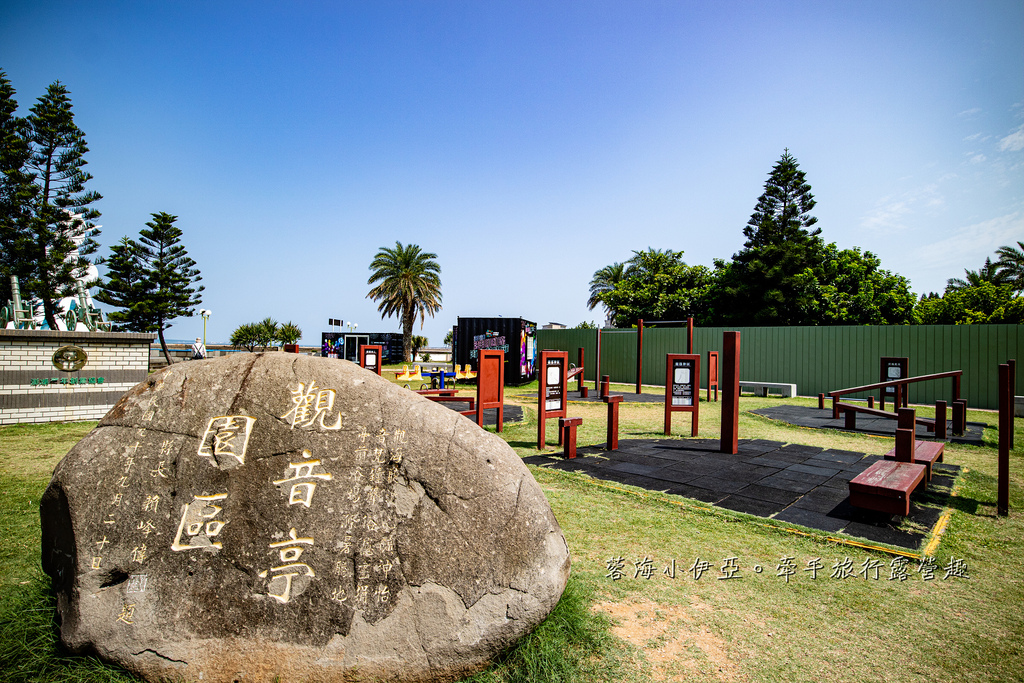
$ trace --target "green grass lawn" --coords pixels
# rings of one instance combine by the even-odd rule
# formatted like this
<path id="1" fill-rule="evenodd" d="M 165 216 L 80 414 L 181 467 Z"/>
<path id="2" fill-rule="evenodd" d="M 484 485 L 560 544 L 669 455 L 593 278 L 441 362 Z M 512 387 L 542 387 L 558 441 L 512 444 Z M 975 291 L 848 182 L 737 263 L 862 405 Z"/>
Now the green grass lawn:
<path id="1" fill-rule="evenodd" d="M 948 445 L 945 461 L 963 467 L 951 504 L 948 528 L 934 543 L 934 579 L 925 580 L 919 558 L 830 541 L 828 534 L 714 508 L 703 503 L 599 481 L 577 474 L 531 467 L 564 530 L 573 558 L 572 580 L 563 600 L 545 623 L 475 681 L 992 681 L 1024 680 L 1024 549 L 1022 450 L 1024 429 L 1018 426 L 1011 461 L 1011 515 L 1005 519 L 995 516 L 996 429 L 985 429 L 983 446 Z M 93 659 L 66 655 L 57 645 L 51 623 L 52 604 L 39 563 L 38 500 L 57 461 L 93 423 L 0 427 L 0 679 L 20 681 L 121 681 L 133 677 Z M 747 413 L 751 409 L 784 403 L 816 405 L 816 399 L 773 399 L 742 397 L 739 436 L 880 454 L 891 448 L 891 439 L 793 427 Z M 524 422 L 505 425 L 502 436 L 520 456 L 537 454 L 535 384 L 507 390 L 506 401 L 524 406 Z M 622 404 L 620 438 L 663 438 L 661 404 Z M 570 403 L 568 414 L 585 418 L 577 438 L 580 446 L 604 443 L 604 404 Z M 699 437 L 718 438 L 721 403 L 701 403 Z M 995 413 L 969 410 L 968 420 L 995 425 Z M 677 412 L 673 431 L 689 434 L 689 417 Z M 548 451 L 556 451 L 556 420 L 548 424 Z M 907 580 L 889 580 L 903 566 Z M 808 569 L 820 565 L 816 579 Z"/>

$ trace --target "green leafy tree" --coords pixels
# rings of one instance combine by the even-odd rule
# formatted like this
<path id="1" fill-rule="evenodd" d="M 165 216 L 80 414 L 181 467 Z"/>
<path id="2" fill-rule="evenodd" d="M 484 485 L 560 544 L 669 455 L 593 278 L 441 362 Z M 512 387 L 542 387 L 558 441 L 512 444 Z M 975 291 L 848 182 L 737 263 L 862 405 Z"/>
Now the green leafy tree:
<path id="1" fill-rule="evenodd" d="M 111 314 L 111 319 L 119 321 L 124 329 L 141 332 L 157 332 L 167 364 L 172 363 L 163 332 L 177 317 L 191 317 L 202 302 L 201 293 L 205 287 L 196 284 L 202 279 L 194 261 L 180 242 L 183 232 L 174 224 L 178 217 L 164 212 L 151 214 L 153 219 L 140 232 L 140 241 L 124 239 L 112 249 L 110 260 L 105 262 L 110 270 L 108 280 L 100 284 L 101 290 L 97 295 L 98 300 L 124 309 Z"/>
<path id="2" fill-rule="evenodd" d="M 271 341 L 266 338 L 264 328 L 258 323 L 245 323 L 233 330 L 229 338 L 230 343 L 236 348 L 253 352 L 257 346 L 263 346 L 264 350 Z"/>
<path id="3" fill-rule="evenodd" d="M 597 270 L 594 274 L 590 283 L 590 295 L 587 302 L 588 309 L 592 310 L 599 304 L 604 304 L 606 311 L 606 320 L 610 322 L 614 320 L 616 311 L 611 308 L 604 299 L 604 295 L 614 290 L 616 286 L 624 277 L 627 264 L 616 262 Z"/>
<path id="4" fill-rule="evenodd" d="M 56 316 L 58 299 L 75 294 L 75 281 L 85 277 L 91 264 L 89 257 L 99 247 L 94 238 L 100 233 L 93 222 L 101 214 L 90 205 L 102 198 L 97 192 L 85 190 L 85 185 L 93 177 L 84 170 L 87 147 L 84 134 L 75 123 L 68 91 L 59 81 L 50 85 L 45 93 L 30 110 L 27 120 L 31 154 L 26 165 L 37 187 L 33 205 L 33 215 L 28 224 L 28 239 L 21 242 L 27 253 L 19 254 L 19 259 L 31 263 L 31 270 L 22 290 L 42 300 L 45 320 L 51 329 L 57 329 Z"/>
<path id="5" fill-rule="evenodd" d="M 943 296 L 931 295 L 921 298 L 915 310 L 916 321 L 921 324 L 978 324 L 1016 322 L 1015 317 L 1021 309 L 1021 304 L 1017 301 L 1023 297 L 1014 297 L 1014 291 L 1011 285 L 982 282 L 978 285 L 965 287 L 948 287 Z"/>
<path id="6" fill-rule="evenodd" d="M 649 248 L 644 251 L 634 251 L 634 255 L 627 261 L 623 276 L 612 289 L 601 294 L 601 300 L 611 310 L 615 311 L 614 324 L 618 327 L 627 327 L 637 324 L 639 319 L 652 320 L 679 320 L 691 315 L 704 325 L 707 294 L 713 284 L 715 273 L 705 266 L 689 266 L 682 260 L 683 252 L 669 249 L 663 250 Z"/>
<path id="7" fill-rule="evenodd" d="M 572 328 L 573 329 L 594 330 L 598 329 L 597 324 L 593 321 L 582 321 Z"/>
<path id="8" fill-rule="evenodd" d="M 828 325 L 899 325 L 913 323 L 916 299 L 906 278 L 880 268 L 880 261 L 870 250 L 863 253 L 857 248 L 840 250 L 833 242 L 823 249 L 822 272 L 817 299 L 819 308 L 816 323 Z"/>
<path id="9" fill-rule="evenodd" d="M 30 239 L 31 235 L 30 222 L 37 189 L 26 166 L 31 154 L 28 139 L 28 124 L 24 119 L 14 115 L 19 105 L 15 99 L 16 92 L 4 72 L 0 69 L 0 279 L 0 304 L 12 298 L 10 287 L 10 275 L 18 276 L 20 282 L 27 284 L 31 278 L 33 246 Z"/>
<path id="10" fill-rule="evenodd" d="M 443 343 L 446 347 L 451 347 L 453 343 L 454 339 L 454 335 L 452 330 L 448 330 L 444 338 Z"/>
<path id="11" fill-rule="evenodd" d="M 394 248 L 380 248 L 370 265 L 371 275 L 366 284 L 375 285 L 366 296 L 379 303 L 378 310 L 382 312 L 382 318 L 394 315 L 401 321 L 403 337 L 403 360 L 409 362 L 412 358 L 412 330 L 415 319 L 419 316 L 422 329 L 427 313 L 432 317 L 441 307 L 441 294 L 440 267 L 435 260 L 436 254 L 423 252 L 418 245 L 404 246 L 397 240 Z"/>
<path id="12" fill-rule="evenodd" d="M 302 336 L 302 330 L 297 325 L 289 321 L 280 326 L 277 333 L 276 340 L 284 345 L 288 345 L 297 344 Z"/>
<path id="13" fill-rule="evenodd" d="M 1024 242 L 1017 241 L 1017 248 L 1011 245 L 1000 247 L 997 251 L 998 260 L 996 264 L 1001 281 L 1011 285 L 1016 293 L 1024 292 Z"/>
<path id="14" fill-rule="evenodd" d="M 735 254 L 731 263 L 717 262 L 720 278 L 714 297 L 714 315 L 716 322 L 743 325 L 798 325 L 815 324 L 817 284 L 820 278 L 823 246 L 816 218 L 810 214 L 816 204 L 804 172 L 787 149 L 773 168 L 747 225 L 743 231 L 747 239 L 742 250 Z"/>

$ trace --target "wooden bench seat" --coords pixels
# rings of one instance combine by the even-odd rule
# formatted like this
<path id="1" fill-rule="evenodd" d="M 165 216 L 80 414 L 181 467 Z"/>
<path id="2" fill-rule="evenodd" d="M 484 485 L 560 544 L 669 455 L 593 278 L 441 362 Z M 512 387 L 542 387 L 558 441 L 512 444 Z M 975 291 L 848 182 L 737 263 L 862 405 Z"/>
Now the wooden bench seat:
<path id="1" fill-rule="evenodd" d="M 943 453 L 945 444 L 944 442 L 927 441 L 917 441 L 915 445 L 913 462 L 926 466 L 926 475 L 925 480 L 926 484 L 930 481 L 932 474 L 932 467 L 935 462 L 942 462 Z M 896 460 L 896 447 L 885 454 L 884 458 L 888 460 Z"/>
<path id="2" fill-rule="evenodd" d="M 475 406 L 475 397 L 445 396 L 428 396 L 427 398 L 435 402 L 445 402 L 468 403 L 470 411 L 471 413 Z"/>
<path id="3" fill-rule="evenodd" d="M 890 514 L 909 515 L 911 494 L 924 479 L 926 474 L 926 466 L 921 464 L 900 462 L 884 459 L 874 463 L 863 472 L 849 482 L 850 498 L 851 505 Z"/>
<path id="4" fill-rule="evenodd" d="M 795 397 L 797 394 L 796 384 L 788 383 L 745 381 L 739 381 L 740 390 L 748 389 L 763 397 L 767 397 L 771 393 L 778 393 L 783 397 Z"/>
<path id="5" fill-rule="evenodd" d="M 856 429 L 856 413 L 862 413 L 888 419 L 897 419 L 897 414 L 895 413 L 868 407 L 863 405 L 841 402 L 837 402 L 834 407 L 834 414 L 837 419 L 839 414 L 845 412 L 845 428 L 850 429 Z M 925 427 L 927 432 L 935 432 L 935 420 L 931 418 L 915 417 L 915 423 Z"/>
<path id="6" fill-rule="evenodd" d="M 449 389 L 427 389 L 415 390 L 415 393 L 425 396 L 428 398 L 439 397 L 452 397 L 456 396 L 457 389 Z"/>

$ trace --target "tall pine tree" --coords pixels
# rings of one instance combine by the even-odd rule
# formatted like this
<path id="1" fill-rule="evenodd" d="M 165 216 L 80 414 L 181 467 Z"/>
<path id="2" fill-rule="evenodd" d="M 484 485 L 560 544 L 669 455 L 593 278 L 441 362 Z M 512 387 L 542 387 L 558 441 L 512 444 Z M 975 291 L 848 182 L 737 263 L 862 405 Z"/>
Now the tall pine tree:
<path id="1" fill-rule="evenodd" d="M 811 189 L 793 156 L 786 150 L 774 167 L 744 232 L 747 239 L 742 250 L 735 254 L 730 264 L 719 263 L 720 275 L 715 306 L 715 318 L 725 324 L 738 325 L 804 325 L 817 323 L 816 293 L 818 280 L 822 277 L 822 254 L 824 245 L 820 237 L 820 228 L 813 227 L 818 220 L 809 214 L 815 205 Z"/>
<path id="2" fill-rule="evenodd" d="M 99 283 L 99 290 L 94 298 L 98 301 L 123 310 L 116 310 L 109 313 L 108 317 L 117 331 L 154 331 L 149 325 L 148 284 L 146 278 L 145 265 L 142 260 L 138 243 L 123 236 L 119 243 L 111 246 L 111 257 L 98 260 L 97 264 L 105 266 L 106 278 Z"/>
<path id="3" fill-rule="evenodd" d="M 103 262 L 107 267 L 108 279 L 100 284 L 101 291 L 96 296 L 97 300 L 124 309 L 110 314 L 110 320 L 118 322 L 121 329 L 142 332 L 157 332 L 165 359 L 172 363 L 163 333 L 172 320 L 179 317 L 191 317 L 202 302 L 201 293 L 205 287 L 196 284 L 202 279 L 194 261 L 180 242 L 183 232 L 174 224 L 178 217 L 164 212 L 151 214 L 153 219 L 141 230 L 139 242 L 125 238 L 111 249 L 111 257 Z"/>
<path id="4" fill-rule="evenodd" d="M 58 80 L 50 85 L 45 93 L 30 110 L 27 120 L 31 155 L 26 166 L 33 174 L 37 190 L 23 256 L 31 265 L 30 278 L 22 286 L 23 292 L 42 299 L 45 318 L 50 329 L 56 329 L 57 302 L 61 298 L 75 294 L 75 280 L 85 276 L 91 263 L 88 257 L 99 247 L 94 238 L 100 233 L 93 222 L 101 214 L 90 205 L 102 198 L 97 192 L 85 190 L 85 185 L 93 177 L 83 170 L 87 148 L 84 134 L 75 123 L 68 91 Z"/>
<path id="5" fill-rule="evenodd" d="M 4 72 L 0 69 L 0 278 L 0 302 L 10 300 L 10 276 L 15 274 L 23 283 L 31 277 L 31 245 L 29 223 L 33 203 L 37 190 L 26 168 L 30 155 L 30 149 L 27 138 L 28 130 L 26 120 L 15 115 L 19 104 L 15 99 L 15 90 Z"/>

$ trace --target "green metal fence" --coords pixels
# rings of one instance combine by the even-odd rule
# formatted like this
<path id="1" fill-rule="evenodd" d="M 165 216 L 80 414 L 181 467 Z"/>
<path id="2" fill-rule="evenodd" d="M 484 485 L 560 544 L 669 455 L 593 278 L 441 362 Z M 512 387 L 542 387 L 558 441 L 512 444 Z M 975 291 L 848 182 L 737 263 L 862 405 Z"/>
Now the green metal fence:
<path id="1" fill-rule="evenodd" d="M 1024 325 L 925 325 L 919 326 L 757 327 L 727 328 L 695 328 L 693 352 L 704 355 L 702 385 L 706 386 L 707 351 L 721 351 L 723 332 L 733 328 L 741 332 L 740 380 L 795 383 L 799 394 L 808 396 L 879 381 L 879 359 L 883 356 L 909 356 L 911 377 L 951 370 L 963 370 L 962 395 L 973 408 L 997 409 L 997 365 L 1013 358 L 1024 363 Z M 610 375 L 613 382 L 636 383 L 637 330 L 606 330 L 601 333 L 600 375 Z M 686 328 L 644 328 L 643 384 L 664 385 L 666 353 L 686 353 Z M 576 363 L 578 347 L 585 348 L 585 379 L 596 380 L 597 330 L 538 330 L 538 348 L 568 350 L 570 362 Z M 951 380 L 938 380 L 910 385 L 910 401 L 919 404 L 950 398 Z M 1024 367 L 1017 374 L 1015 395 L 1024 395 Z"/>

